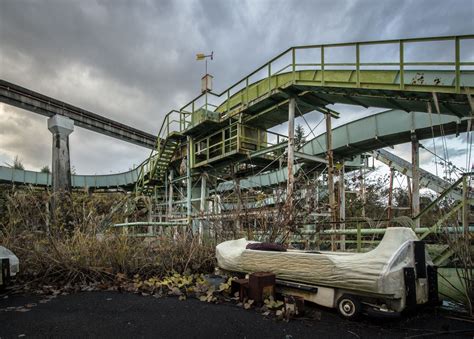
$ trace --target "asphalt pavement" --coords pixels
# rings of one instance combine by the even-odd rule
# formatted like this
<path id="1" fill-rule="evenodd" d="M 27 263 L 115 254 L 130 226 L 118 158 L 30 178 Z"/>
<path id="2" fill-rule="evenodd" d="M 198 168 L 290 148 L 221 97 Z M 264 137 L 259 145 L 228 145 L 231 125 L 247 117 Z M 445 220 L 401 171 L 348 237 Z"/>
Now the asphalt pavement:
<path id="1" fill-rule="evenodd" d="M 75 294 L 48 298 L 37 296 L 11 296 L 0 299 L 0 338 L 53 337 L 69 337 L 132 338 L 143 337 L 166 338 L 325 338 L 370 338 L 374 337 L 393 338 L 416 336 L 429 337 L 454 337 L 462 335 L 472 337 L 474 333 L 474 324 L 464 321 L 457 321 L 433 312 L 423 312 L 416 315 L 394 320 L 385 320 L 364 318 L 359 321 L 349 321 L 342 319 L 332 310 L 310 307 L 305 318 L 293 319 L 288 322 L 266 317 L 254 310 L 245 310 L 241 307 L 228 303 L 216 305 L 192 299 L 181 301 L 174 297 L 158 298 L 129 293 L 107 292 L 84 292 Z"/>

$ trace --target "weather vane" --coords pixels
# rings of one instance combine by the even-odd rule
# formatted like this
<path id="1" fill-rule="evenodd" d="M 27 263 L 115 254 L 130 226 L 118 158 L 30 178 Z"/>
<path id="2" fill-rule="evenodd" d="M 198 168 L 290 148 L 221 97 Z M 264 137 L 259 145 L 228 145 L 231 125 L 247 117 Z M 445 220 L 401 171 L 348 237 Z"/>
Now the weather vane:
<path id="1" fill-rule="evenodd" d="M 208 72 L 208 68 L 207 64 L 208 60 L 209 57 L 212 61 L 213 59 L 213 51 L 210 53 L 212 54 L 206 55 L 204 53 L 200 53 L 196 54 L 196 60 L 205 60 L 205 74 L 206 76 Z"/>
<path id="2" fill-rule="evenodd" d="M 196 60 L 205 60 L 205 74 L 202 78 L 201 85 L 201 89 L 202 93 L 212 91 L 212 82 L 213 76 L 209 74 L 208 73 L 208 59 L 213 60 L 213 52 L 212 50 L 211 54 L 205 55 L 207 54 L 201 53 L 196 54 Z"/>

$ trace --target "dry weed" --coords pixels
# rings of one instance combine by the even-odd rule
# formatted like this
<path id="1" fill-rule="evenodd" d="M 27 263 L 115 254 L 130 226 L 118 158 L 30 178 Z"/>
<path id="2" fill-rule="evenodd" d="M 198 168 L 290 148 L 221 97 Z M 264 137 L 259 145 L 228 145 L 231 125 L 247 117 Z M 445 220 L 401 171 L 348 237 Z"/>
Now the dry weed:
<path id="1" fill-rule="evenodd" d="M 151 277 L 162 277 L 174 273 L 207 273 L 214 269 L 214 246 L 210 244 L 200 244 L 197 238 L 187 232 L 174 238 L 165 237 L 143 238 L 126 236 L 119 230 L 102 226 L 124 221 L 125 217 L 138 221 L 142 212 L 139 207 L 129 208 L 137 201 L 122 194 L 105 195 L 101 194 L 73 193 L 69 198 L 70 207 L 67 218 L 73 228 L 64 226 L 65 216 L 48 210 L 52 196 L 48 191 L 14 190 L 8 193 L 3 206 L 4 213 L 0 220 L 0 244 L 12 250 L 20 259 L 20 273 L 17 280 L 26 285 L 77 286 L 91 284 L 110 284 L 122 280 L 127 280 L 138 274 L 143 279 Z M 124 205 L 128 208 L 116 208 Z"/>

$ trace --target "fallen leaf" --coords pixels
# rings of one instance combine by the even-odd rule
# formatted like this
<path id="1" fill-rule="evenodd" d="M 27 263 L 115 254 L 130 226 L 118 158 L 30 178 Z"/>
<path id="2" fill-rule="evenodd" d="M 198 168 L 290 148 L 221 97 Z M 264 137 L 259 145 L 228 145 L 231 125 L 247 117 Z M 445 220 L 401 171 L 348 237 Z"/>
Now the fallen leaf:
<path id="1" fill-rule="evenodd" d="M 24 312 L 22 313 L 27 312 L 32 310 L 28 308 L 26 308 L 20 307 L 22 308 L 17 308 L 16 311 L 19 312 Z"/>

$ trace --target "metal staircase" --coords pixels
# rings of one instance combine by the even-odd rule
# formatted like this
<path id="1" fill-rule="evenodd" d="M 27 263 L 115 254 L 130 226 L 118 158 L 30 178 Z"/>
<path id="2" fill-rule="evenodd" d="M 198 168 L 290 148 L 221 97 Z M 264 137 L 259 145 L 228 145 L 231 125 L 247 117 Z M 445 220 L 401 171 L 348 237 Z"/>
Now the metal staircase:
<path id="1" fill-rule="evenodd" d="M 163 183 L 170 163 L 178 147 L 179 143 L 177 139 L 175 134 L 171 134 L 162 144 L 156 155 L 152 160 L 152 165 L 148 180 L 145 184 L 152 182 L 157 182 L 159 186 L 159 184 Z"/>
<path id="2" fill-rule="evenodd" d="M 136 193 L 147 193 L 152 186 L 158 188 L 163 187 L 169 165 L 179 145 L 177 134 L 170 134 L 165 140 L 160 143 L 156 152 L 157 153 L 151 155 L 146 166 L 143 167 L 136 185 Z"/>
<path id="3" fill-rule="evenodd" d="M 157 140 L 155 148 L 150 154 L 149 158 L 146 160 L 141 168 L 135 187 L 135 194 L 151 194 L 156 197 L 156 191 L 163 188 L 168 168 L 178 147 L 181 143 L 183 136 L 182 132 L 186 129 L 189 123 L 186 119 L 188 115 L 187 113 L 171 110 L 164 118 L 157 136 Z"/>
<path id="4" fill-rule="evenodd" d="M 474 207 L 474 199 L 472 199 L 472 194 L 470 194 L 468 182 L 472 177 L 474 173 L 465 173 L 454 183 L 449 185 L 444 191 L 440 193 L 439 197 L 426 206 L 420 213 L 413 218 L 414 221 L 421 218 L 424 215 L 432 211 L 433 207 L 438 205 L 443 199 L 449 196 L 454 192 L 460 196 L 459 200 L 455 201 L 450 210 L 439 218 L 437 222 L 420 236 L 420 240 L 422 240 L 434 233 L 438 233 L 447 227 L 445 225 L 448 219 L 457 218 L 456 225 L 457 226 L 453 227 L 455 233 L 458 232 L 458 241 L 468 241 L 472 247 L 474 239 L 470 230 L 473 223 L 472 205 Z M 455 253 L 455 249 L 451 245 L 445 247 L 442 252 L 432 259 L 435 265 L 441 265 L 448 261 Z M 467 190 L 466 194 L 463 194 L 464 190 Z"/>

